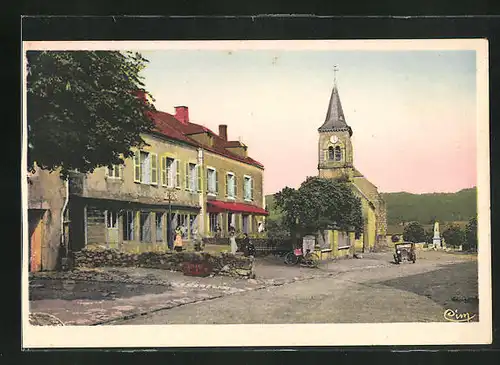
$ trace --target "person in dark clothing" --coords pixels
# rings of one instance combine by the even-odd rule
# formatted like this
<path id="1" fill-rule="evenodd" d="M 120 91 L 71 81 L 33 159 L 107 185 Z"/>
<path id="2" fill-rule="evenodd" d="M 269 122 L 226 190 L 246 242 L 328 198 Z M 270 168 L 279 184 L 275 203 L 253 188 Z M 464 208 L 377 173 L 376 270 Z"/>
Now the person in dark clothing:
<path id="1" fill-rule="evenodd" d="M 249 256 L 255 256 L 255 247 L 251 241 L 246 233 L 244 233 L 243 241 L 242 243 L 244 251 L 244 255 L 248 257 Z"/>

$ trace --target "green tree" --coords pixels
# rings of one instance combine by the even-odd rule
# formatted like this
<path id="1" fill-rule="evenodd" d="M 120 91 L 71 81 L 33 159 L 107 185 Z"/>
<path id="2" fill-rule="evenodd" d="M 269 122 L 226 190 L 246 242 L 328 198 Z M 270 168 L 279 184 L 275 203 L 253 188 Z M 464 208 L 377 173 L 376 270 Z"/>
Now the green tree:
<path id="1" fill-rule="evenodd" d="M 28 169 L 33 171 L 34 163 L 41 168 L 53 171 L 59 169 L 64 177 L 71 170 L 77 170 L 83 173 L 91 172 L 97 167 L 123 163 L 124 159 L 133 155 L 129 148 L 144 145 L 140 133 L 151 131 L 153 124 L 147 113 L 154 109 L 150 102 L 143 102 L 149 94 L 144 89 L 140 73 L 148 61 L 138 53 L 113 51 L 27 51 L 27 105 L 28 133 Z"/>
<path id="2" fill-rule="evenodd" d="M 459 226 L 455 225 L 451 225 L 447 227 L 443 233 L 443 237 L 445 240 L 447 246 L 456 247 L 457 247 L 464 244 L 465 242 L 465 233 Z"/>
<path id="3" fill-rule="evenodd" d="M 424 242 L 426 238 L 425 232 L 423 226 L 418 222 L 412 222 L 407 225 L 406 225 L 404 229 L 403 236 L 404 241 L 417 243 L 422 242 Z"/>
<path id="4" fill-rule="evenodd" d="M 363 228 L 363 223 L 360 199 L 352 192 L 350 184 L 340 181 L 315 177 L 308 177 L 297 190 L 287 187 L 275 194 L 275 204 L 283 213 L 283 223 L 294 236 L 298 233 L 302 235 L 307 234 L 316 234 L 334 226 L 342 230 L 354 229 L 358 237 Z"/>
<path id="5" fill-rule="evenodd" d="M 472 251 L 476 251 L 478 246 L 477 227 L 477 217 L 472 217 L 469 221 L 465 229 L 465 249 L 468 250 Z"/>

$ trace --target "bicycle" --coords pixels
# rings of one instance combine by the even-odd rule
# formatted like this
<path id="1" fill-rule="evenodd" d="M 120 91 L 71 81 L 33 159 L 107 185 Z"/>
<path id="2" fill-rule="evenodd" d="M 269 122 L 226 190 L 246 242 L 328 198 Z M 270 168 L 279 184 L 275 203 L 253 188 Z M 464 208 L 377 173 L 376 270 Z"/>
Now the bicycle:
<path id="1" fill-rule="evenodd" d="M 320 260 L 319 256 L 315 252 L 311 252 L 307 248 L 305 256 L 301 248 L 299 248 L 287 253 L 285 257 L 285 264 L 290 265 L 295 265 L 299 263 L 304 266 L 317 268 L 319 266 Z"/>

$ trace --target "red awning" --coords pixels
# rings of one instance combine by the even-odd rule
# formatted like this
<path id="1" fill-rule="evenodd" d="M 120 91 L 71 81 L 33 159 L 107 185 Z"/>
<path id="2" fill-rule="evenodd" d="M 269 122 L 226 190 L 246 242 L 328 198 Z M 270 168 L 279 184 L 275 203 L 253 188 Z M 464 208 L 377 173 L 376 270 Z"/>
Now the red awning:
<path id="1" fill-rule="evenodd" d="M 212 200 L 207 202 L 207 211 L 213 213 L 218 213 L 226 211 L 233 212 L 237 212 L 253 214 L 258 215 L 267 215 L 269 214 L 266 210 L 256 206 L 248 204 L 231 202 L 227 202 Z"/>

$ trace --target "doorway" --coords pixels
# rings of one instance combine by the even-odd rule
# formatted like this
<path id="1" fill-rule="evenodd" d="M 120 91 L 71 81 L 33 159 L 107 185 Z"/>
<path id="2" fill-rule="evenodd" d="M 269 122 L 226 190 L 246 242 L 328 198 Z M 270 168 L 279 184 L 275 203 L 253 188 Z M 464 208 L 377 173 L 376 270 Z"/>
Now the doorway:
<path id="1" fill-rule="evenodd" d="M 42 247 L 43 231 L 44 225 L 43 218 L 44 210 L 39 210 L 31 209 L 28 211 L 29 233 L 29 271 L 34 272 L 41 271 L 42 267 L 42 264 L 41 260 L 42 256 Z"/>
<path id="2" fill-rule="evenodd" d="M 117 243 L 118 241 L 118 220 L 117 216 L 118 216 L 117 212 L 113 210 L 107 210 L 106 215 L 107 238 L 107 243 Z"/>

